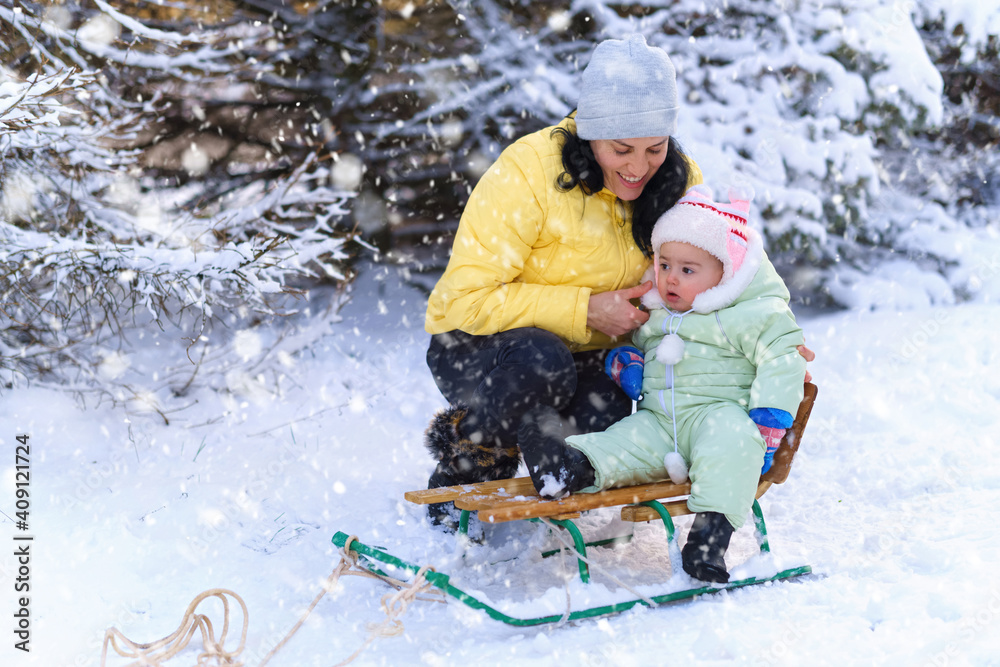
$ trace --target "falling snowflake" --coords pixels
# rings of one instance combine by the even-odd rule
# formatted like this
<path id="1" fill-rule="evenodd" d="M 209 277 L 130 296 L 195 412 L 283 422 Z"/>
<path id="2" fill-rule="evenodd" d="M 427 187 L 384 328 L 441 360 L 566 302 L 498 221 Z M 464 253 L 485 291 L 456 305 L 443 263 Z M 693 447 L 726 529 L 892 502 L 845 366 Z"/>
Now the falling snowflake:
<path id="1" fill-rule="evenodd" d="M 70 30 L 72 23 L 72 14 L 62 3 L 49 6 L 45 11 L 44 16 L 44 21 L 51 24 L 55 27 L 61 30 Z"/>
<path id="2" fill-rule="evenodd" d="M 29 218 L 35 206 L 35 196 L 38 188 L 27 175 L 22 172 L 17 172 L 5 180 L 0 198 L 0 212 L 6 219 L 16 220 Z"/>
<path id="3" fill-rule="evenodd" d="M 345 191 L 352 192 L 356 191 L 359 187 L 361 183 L 364 171 L 364 166 L 362 160 L 354 154 L 346 153 L 338 157 L 331 171 L 331 180 L 333 185 L 337 188 Z"/>
<path id="4" fill-rule="evenodd" d="M 197 146 L 197 144 L 192 143 L 188 149 L 183 154 L 181 158 L 182 166 L 191 176 L 200 176 L 207 172 L 210 163 L 209 156 Z"/>
<path id="5" fill-rule="evenodd" d="M 571 15 L 565 11 L 556 11 L 551 14 L 547 20 L 547 24 L 550 29 L 556 32 L 562 32 L 569 28 L 571 21 Z"/>
<path id="6" fill-rule="evenodd" d="M 119 351 L 114 351 L 106 355 L 98 366 L 98 372 L 101 378 L 108 381 L 118 379 L 127 371 L 130 366 L 131 362 L 128 356 Z"/>
<path id="7" fill-rule="evenodd" d="M 367 405 L 365 400 L 362 396 L 355 394 L 350 399 L 348 405 L 349 410 L 353 413 L 358 414 L 365 412 L 367 409 Z"/>
<path id="8" fill-rule="evenodd" d="M 233 342 L 233 348 L 237 355 L 245 362 L 259 355 L 263 348 L 262 342 L 258 332 L 251 330 L 242 330 L 236 332 Z"/>
<path id="9" fill-rule="evenodd" d="M 120 25 L 109 17 L 103 14 L 95 16 L 82 25 L 77 33 L 78 38 L 84 42 L 88 42 L 95 45 L 101 45 L 106 46 L 112 44 L 118 37 L 120 33 Z"/>
<path id="10" fill-rule="evenodd" d="M 462 123 L 457 120 L 444 122 L 440 127 L 440 135 L 442 140 L 446 145 L 451 146 L 457 145 L 462 139 L 464 135 L 464 128 Z"/>

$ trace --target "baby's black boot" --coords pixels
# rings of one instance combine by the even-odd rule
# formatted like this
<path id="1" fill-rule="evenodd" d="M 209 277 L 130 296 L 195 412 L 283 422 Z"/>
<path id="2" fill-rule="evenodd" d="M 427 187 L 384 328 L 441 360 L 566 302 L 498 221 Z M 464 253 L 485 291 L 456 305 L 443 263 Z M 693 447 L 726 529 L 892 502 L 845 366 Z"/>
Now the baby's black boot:
<path id="1" fill-rule="evenodd" d="M 563 435 L 562 423 L 557 411 L 552 408 L 537 408 L 524 415 L 518 433 L 519 446 L 534 487 L 543 498 L 556 499 L 569 495 L 593 484 L 595 480 L 595 471 L 586 455 L 566 444 Z"/>
<path id="2" fill-rule="evenodd" d="M 724 559 L 734 529 L 724 514 L 716 512 L 702 512 L 696 514 L 685 545 L 682 550 L 682 564 L 684 571 L 694 578 L 711 583 L 728 583 L 729 576 Z"/>

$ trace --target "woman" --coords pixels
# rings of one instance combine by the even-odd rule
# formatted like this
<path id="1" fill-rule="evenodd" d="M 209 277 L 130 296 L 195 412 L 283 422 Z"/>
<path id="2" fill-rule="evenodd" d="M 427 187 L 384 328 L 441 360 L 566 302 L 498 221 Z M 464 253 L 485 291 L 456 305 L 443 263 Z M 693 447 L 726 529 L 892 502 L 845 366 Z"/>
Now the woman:
<path id="1" fill-rule="evenodd" d="M 640 34 L 623 39 L 599 43 L 583 75 L 577 113 L 556 126 L 528 135 L 507 148 L 477 184 L 463 213 L 448 266 L 429 298 L 425 327 L 432 337 L 426 359 L 439 389 L 452 406 L 435 416 L 427 432 L 427 446 L 438 462 L 428 488 L 511 477 L 519 463 L 518 445 L 545 429 L 560 428 L 563 435 L 601 430 L 631 413 L 631 401 L 604 373 L 604 356 L 617 337 L 624 336 L 648 320 L 648 315 L 631 304 L 653 286 L 639 281 L 650 262 L 649 236 L 656 219 L 702 178 L 698 166 L 683 154 L 675 139 L 679 100 L 674 69 L 665 51 L 648 45 Z M 452 525 L 456 519 L 447 504 L 430 506 L 432 521 Z"/>

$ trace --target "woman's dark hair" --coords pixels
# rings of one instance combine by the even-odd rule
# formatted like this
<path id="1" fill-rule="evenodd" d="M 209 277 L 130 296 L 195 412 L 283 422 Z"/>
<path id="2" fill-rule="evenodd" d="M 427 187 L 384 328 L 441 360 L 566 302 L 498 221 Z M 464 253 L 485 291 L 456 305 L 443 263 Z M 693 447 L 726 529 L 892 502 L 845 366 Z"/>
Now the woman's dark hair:
<path id="1" fill-rule="evenodd" d="M 633 203 L 632 218 L 632 230 L 634 241 L 646 257 L 652 257 L 651 236 L 654 225 L 662 214 L 673 206 L 686 192 L 690 167 L 679 143 L 672 136 L 669 141 L 665 160 L 646 185 L 641 194 Z M 553 129 L 552 136 L 563 139 L 562 158 L 564 170 L 557 178 L 557 188 L 566 192 L 577 186 L 588 196 L 600 191 L 604 186 L 603 172 L 594 154 L 589 141 L 580 139 L 576 134 L 564 128 Z"/>

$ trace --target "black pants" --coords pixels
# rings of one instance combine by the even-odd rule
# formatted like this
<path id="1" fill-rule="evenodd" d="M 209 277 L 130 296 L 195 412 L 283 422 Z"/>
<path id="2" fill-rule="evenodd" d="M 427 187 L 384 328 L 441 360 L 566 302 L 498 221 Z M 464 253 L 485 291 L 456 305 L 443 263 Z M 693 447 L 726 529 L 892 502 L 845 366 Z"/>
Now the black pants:
<path id="1" fill-rule="evenodd" d="M 464 434 L 475 442 L 482 438 L 491 439 L 497 448 L 512 448 L 518 446 L 518 430 L 524 420 L 553 409 L 559 414 L 565 436 L 583 432 L 601 431 L 631 413 L 631 401 L 604 372 L 605 350 L 571 353 L 559 337 L 547 331 L 534 328 L 521 328 L 484 336 L 476 336 L 457 331 L 433 336 L 427 354 L 427 362 L 438 388 L 452 405 L 467 405 L 469 410 L 463 425 Z"/>

